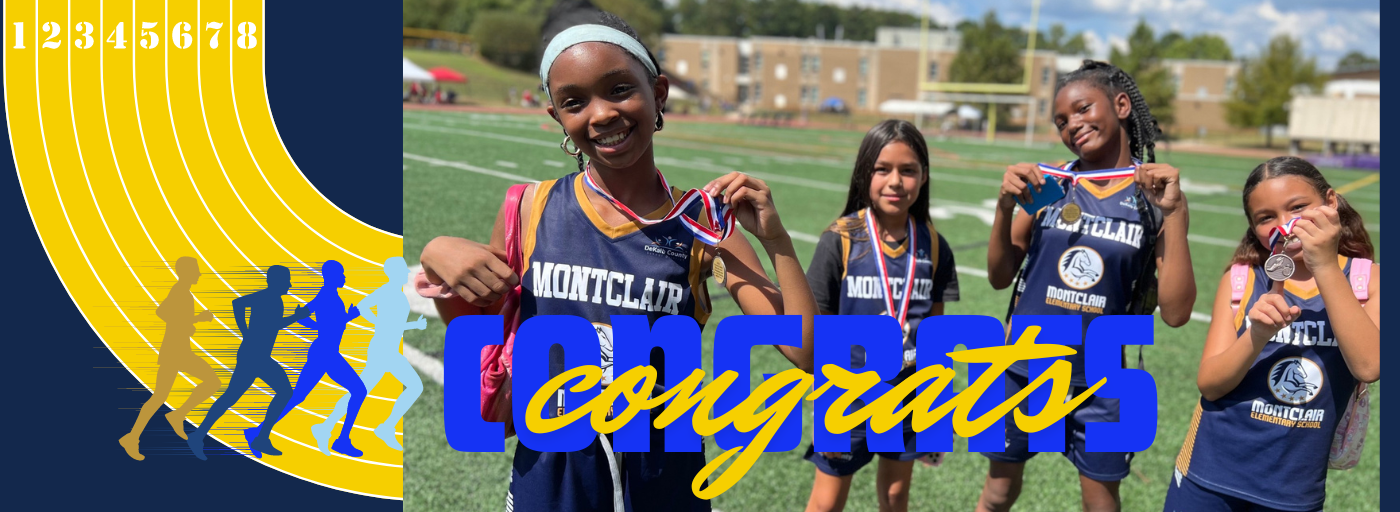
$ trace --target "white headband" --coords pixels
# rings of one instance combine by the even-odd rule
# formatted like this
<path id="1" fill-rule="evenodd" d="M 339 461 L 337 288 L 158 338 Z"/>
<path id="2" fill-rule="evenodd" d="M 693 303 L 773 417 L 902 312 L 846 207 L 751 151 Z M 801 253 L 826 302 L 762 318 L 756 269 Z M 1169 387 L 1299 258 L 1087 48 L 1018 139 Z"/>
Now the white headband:
<path id="1" fill-rule="evenodd" d="M 586 42 L 605 42 L 621 47 L 637 58 L 654 77 L 659 74 L 646 49 L 640 42 L 625 33 L 610 27 L 594 24 L 586 24 L 571 27 L 561 32 L 552 39 L 543 54 L 539 72 L 541 83 L 545 85 L 546 93 L 552 99 L 549 89 L 549 71 L 556 58 L 571 46 Z"/>

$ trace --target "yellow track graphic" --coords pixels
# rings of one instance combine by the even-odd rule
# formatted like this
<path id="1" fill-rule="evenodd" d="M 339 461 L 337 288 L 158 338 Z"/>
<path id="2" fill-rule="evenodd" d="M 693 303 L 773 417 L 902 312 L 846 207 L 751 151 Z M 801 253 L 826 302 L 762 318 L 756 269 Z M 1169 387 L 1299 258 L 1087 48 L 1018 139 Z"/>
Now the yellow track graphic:
<path id="1" fill-rule="evenodd" d="M 354 304 L 386 280 L 378 268 L 386 258 L 402 254 L 401 238 L 359 222 L 325 199 L 303 176 L 280 141 L 265 92 L 264 67 L 266 44 L 292 25 L 267 27 L 262 3 L 203 0 L 196 2 L 77 0 L 69 2 L 45 1 L 4 3 L 4 92 L 13 154 L 28 209 L 53 266 L 89 324 L 118 359 L 148 389 L 154 386 L 162 325 L 153 310 L 176 277 L 169 267 L 180 256 L 198 257 L 206 275 L 194 289 L 197 305 L 216 313 L 215 322 L 201 324 L 193 340 L 194 350 L 227 378 L 239 340 L 229 301 L 262 287 L 261 280 L 228 278 L 235 272 L 277 264 L 314 268 L 333 258 L 347 267 L 343 301 Z M 388 415 L 402 385 L 387 376 L 367 397 L 352 438 L 365 455 L 359 459 L 320 453 L 308 427 L 323 420 L 344 390 L 325 378 L 304 403 L 278 424 L 272 439 L 285 455 L 258 459 L 262 464 L 302 479 L 347 492 L 392 499 L 402 499 L 402 454 L 376 439 L 370 429 Z M 261 420 L 271 391 L 259 381 L 219 422 L 211 434 L 223 445 L 244 449 L 241 429 Z M 361 319 L 347 327 L 341 352 L 359 371 L 374 327 Z M 312 338 L 283 333 L 275 355 L 294 378 L 301 362 L 281 355 L 303 350 Z M 289 306 L 309 302 L 321 280 L 294 274 Z M 182 374 L 166 404 L 176 408 L 192 390 L 195 381 Z M 255 44 L 238 45 L 241 22 L 255 23 Z M 189 472 L 228 461 L 215 456 L 203 463 L 190 455 Z M 160 37 L 154 48 L 141 46 L 143 29 Z M 188 416 L 198 424 L 213 398 Z M 110 37 L 120 22 L 125 49 Z M 91 433 L 111 436 L 114 448 L 123 432 Z M 23 23 L 23 39 L 17 40 L 16 23 Z M 90 40 L 85 39 L 83 21 L 91 25 Z M 187 22 L 188 44 L 180 37 Z M 137 401 L 113 407 L 139 407 Z"/>

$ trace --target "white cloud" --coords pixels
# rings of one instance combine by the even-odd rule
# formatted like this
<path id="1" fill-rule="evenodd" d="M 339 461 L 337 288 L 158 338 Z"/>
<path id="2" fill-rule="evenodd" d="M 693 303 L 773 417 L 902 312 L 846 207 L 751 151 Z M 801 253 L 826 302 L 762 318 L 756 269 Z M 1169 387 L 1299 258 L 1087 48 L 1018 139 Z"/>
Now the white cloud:
<path id="1" fill-rule="evenodd" d="M 1109 46 L 1102 37 L 1093 29 L 1083 31 L 1085 41 L 1090 55 L 1099 60 L 1107 60 Z"/>
<path id="2" fill-rule="evenodd" d="M 1117 35 L 1110 35 L 1108 38 L 1109 46 L 1109 50 L 1116 49 L 1125 54 L 1128 50 L 1128 43 L 1124 37 Z M 1106 59 L 1109 53 L 1109 51 L 1105 51 L 1104 55 Z"/>
<path id="3" fill-rule="evenodd" d="M 961 13 L 960 9 L 944 2 L 929 2 L 928 7 L 931 18 L 941 24 L 951 26 L 959 22 L 964 18 Z"/>

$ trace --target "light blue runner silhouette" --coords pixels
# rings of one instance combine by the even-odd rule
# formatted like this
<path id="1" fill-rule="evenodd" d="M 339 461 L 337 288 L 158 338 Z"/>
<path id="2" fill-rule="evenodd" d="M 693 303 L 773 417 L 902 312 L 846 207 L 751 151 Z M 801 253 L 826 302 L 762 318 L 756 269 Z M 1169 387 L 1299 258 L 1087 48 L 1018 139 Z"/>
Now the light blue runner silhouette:
<path id="1" fill-rule="evenodd" d="M 287 402 L 292 388 L 285 370 L 270 355 L 279 332 L 290 325 L 306 318 L 312 311 L 299 305 L 291 316 L 282 317 L 284 309 L 282 298 L 291 288 L 290 271 L 282 265 L 273 265 L 266 270 L 267 288 L 235 299 L 232 303 L 236 324 L 243 339 L 238 349 L 236 365 L 226 389 L 215 402 L 195 432 L 187 438 L 187 443 L 195 456 L 201 460 L 206 460 L 203 450 L 204 437 L 226 411 L 240 399 L 256 379 L 260 379 L 276 393 L 267 407 L 264 418 L 273 417 Z M 268 453 L 279 453 L 269 443 L 259 448 Z M 245 310 L 251 314 L 245 319 Z"/>
<path id="2" fill-rule="evenodd" d="M 375 332 L 368 347 L 367 364 L 360 376 L 366 389 L 373 389 L 387 372 L 406 387 L 399 396 L 388 418 L 374 429 L 375 434 L 391 448 L 402 451 L 402 447 L 396 438 L 395 429 L 399 420 L 422 393 L 422 383 L 417 373 L 399 350 L 400 339 L 406 329 L 426 329 L 426 320 L 421 317 L 411 323 L 406 321 L 409 311 L 409 302 L 402 290 L 408 279 L 408 269 L 402 257 L 391 257 L 384 262 L 383 269 L 389 281 L 377 289 L 360 302 L 362 317 L 375 325 Z M 344 415 L 353 395 L 347 394 L 341 398 L 325 422 L 311 427 L 321 452 L 330 455 L 327 445 L 336 423 Z M 354 411 L 352 410 L 342 429 L 342 436 L 353 428 Z"/>
<path id="3" fill-rule="evenodd" d="M 354 370 L 339 352 L 341 339 L 348 322 L 361 315 L 355 304 L 345 310 L 338 291 L 345 283 L 344 268 L 339 262 L 331 260 L 324 263 L 321 269 L 323 284 L 315 297 L 306 306 L 316 320 L 303 317 L 299 323 L 318 332 L 308 349 L 306 362 L 299 374 L 295 389 L 279 415 L 268 415 L 260 425 L 245 429 L 244 434 L 255 457 L 260 458 L 262 454 L 281 455 L 270 443 L 270 436 L 277 422 L 293 408 L 302 403 L 319 382 L 322 376 L 327 376 L 348 391 L 350 401 L 346 424 L 352 424 L 367 394 L 365 387 Z M 352 429 L 344 429 L 332 446 L 335 451 L 353 457 L 359 457 L 364 453 L 352 445 L 349 435 Z"/>

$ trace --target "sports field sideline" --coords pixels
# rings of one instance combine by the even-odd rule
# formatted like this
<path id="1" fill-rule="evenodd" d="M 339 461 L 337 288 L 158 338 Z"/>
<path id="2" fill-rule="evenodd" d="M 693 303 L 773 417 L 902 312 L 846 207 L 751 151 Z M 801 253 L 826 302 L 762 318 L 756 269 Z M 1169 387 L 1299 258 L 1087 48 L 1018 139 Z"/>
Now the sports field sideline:
<path id="1" fill-rule="evenodd" d="M 403 116 L 404 256 L 412 265 L 432 236 L 451 235 L 486 241 L 506 187 L 513 183 L 552 179 L 576 170 L 575 162 L 558 148 L 564 134 L 548 116 L 404 110 Z M 1124 510 L 1161 510 L 1172 467 L 1199 393 L 1194 382 L 1216 286 L 1245 227 L 1239 188 L 1259 160 L 1172 152 L 1158 147 L 1158 161 L 1180 167 L 1190 208 L 1190 243 L 1199 293 L 1192 322 L 1175 330 L 1158 321 L 1155 344 L 1145 349 L 1146 365 L 1158 387 L 1159 427 L 1154 445 L 1134 458 L 1132 475 L 1122 485 Z M 864 132 L 795 129 L 687 122 L 671 119 L 656 139 L 656 162 L 673 186 L 692 189 L 735 169 L 766 180 L 803 263 L 810 259 L 819 233 L 840 213 L 848 186 L 852 161 Z M 930 139 L 932 212 L 937 230 L 947 239 L 957 259 L 962 301 L 947 306 L 947 314 L 1005 315 L 1009 291 L 993 291 L 985 278 L 986 248 L 997 188 L 1006 165 L 1018 162 L 1059 162 L 1073 157 L 1060 145 L 1024 148 L 1018 136 L 1006 136 L 1007 145 Z M 424 372 L 424 394 L 405 417 L 405 510 L 503 510 L 514 440 L 508 441 L 506 453 L 474 454 L 457 452 L 448 446 L 443 433 L 442 387 Z M 800 510 L 806 502 L 815 468 L 800 458 L 811 438 L 809 419 L 802 445 L 795 451 L 765 454 L 742 481 L 712 502 L 715 509 L 727 512 L 758 510 Z M 940 468 L 915 466 L 911 511 L 972 510 L 981 488 L 988 462 L 959 439 L 957 449 Z M 1372 386 L 1372 413 L 1365 453 L 1357 468 L 1329 474 L 1327 510 L 1378 510 L 1380 383 Z M 1080 509 L 1078 481 L 1074 467 L 1059 454 L 1045 453 L 1028 464 L 1024 489 L 1016 511 L 1063 511 Z M 1324 174 L 1362 214 L 1379 255 L 1379 174 L 1323 168 Z M 440 360 L 445 324 L 430 317 L 427 330 L 406 332 L 405 345 Z M 847 510 L 875 510 L 873 468 L 856 474 Z M 739 309 L 711 283 L 715 312 L 705 332 L 704 363 L 708 372 L 713 326 Z M 754 350 L 752 375 L 772 374 L 792 366 L 773 349 Z M 1289 475 L 1267 474 L 1267 478 L 1288 486 Z M 712 442 L 706 442 L 711 459 L 719 452 Z"/>

